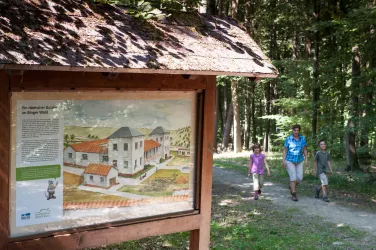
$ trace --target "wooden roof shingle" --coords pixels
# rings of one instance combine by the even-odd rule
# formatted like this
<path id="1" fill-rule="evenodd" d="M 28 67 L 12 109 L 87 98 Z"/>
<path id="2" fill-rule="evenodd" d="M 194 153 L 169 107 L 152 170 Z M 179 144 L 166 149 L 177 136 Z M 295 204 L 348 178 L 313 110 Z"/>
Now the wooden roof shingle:
<path id="1" fill-rule="evenodd" d="M 86 0 L 0 0 L 0 69 L 26 69 L 113 72 L 156 73 L 219 75 L 236 75 L 266 77 L 276 77 L 278 72 L 256 43 L 234 19 L 228 18 L 221 19 L 217 17 L 195 13 L 179 13 L 166 18 L 161 21 L 154 20 L 140 21 L 127 14 L 127 9 L 120 6 L 95 4 Z"/>

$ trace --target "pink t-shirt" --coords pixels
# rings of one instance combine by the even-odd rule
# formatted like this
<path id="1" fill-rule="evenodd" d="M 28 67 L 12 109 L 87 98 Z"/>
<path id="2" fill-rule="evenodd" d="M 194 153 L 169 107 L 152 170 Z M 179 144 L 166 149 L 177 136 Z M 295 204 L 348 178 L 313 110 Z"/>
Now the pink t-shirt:
<path id="1" fill-rule="evenodd" d="M 263 174 L 264 174 L 264 167 L 263 167 L 265 156 L 264 154 L 260 154 L 256 155 L 257 154 L 252 154 L 250 157 L 250 158 L 252 161 L 252 165 L 249 166 L 249 169 L 250 173 Z"/>

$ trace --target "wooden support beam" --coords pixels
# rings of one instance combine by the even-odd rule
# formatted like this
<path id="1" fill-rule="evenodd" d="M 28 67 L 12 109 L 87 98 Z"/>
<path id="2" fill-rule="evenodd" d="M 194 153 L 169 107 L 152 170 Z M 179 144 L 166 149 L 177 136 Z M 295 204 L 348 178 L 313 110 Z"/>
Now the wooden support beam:
<path id="1" fill-rule="evenodd" d="M 212 175 L 213 161 L 214 127 L 215 114 L 216 92 L 216 76 L 206 76 L 207 84 L 204 94 L 204 118 L 203 133 L 202 156 L 201 192 L 200 209 L 201 218 L 200 223 L 200 229 L 191 231 L 190 240 L 190 250 L 204 250 L 209 249 L 210 241 L 211 204 L 212 198 Z"/>
<path id="2" fill-rule="evenodd" d="M 10 117 L 10 109 L 9 86 L 9 78 L 7 74 L 2 70 L 0 70 L 0 112 L 1 116 L 0 123 L 0 215 L 0 249 L 6 249 L 7 240 L 9 235 L 9 161 L 10 125 L 9 121 Z"/>
<path id="3" fill-rule="evenodd" d="M 201 215 L 193 215 L 191 216 L 187 216 L 156 221 L 141 223 L 130 225 L 116 227 L 106 228 L 95 230 L 57 236 L 48 237 L 17 242 L 12 242 L 8 244 L 8 248 L 14 250 L 39 250 L 62 249 L 79 249 L 111 244 L 118 243 L 124 241 L 135 240 L 147 237 L 168 234 L 178 232 L 194 230 L 200 227 Z"/>
<path id="4" fill-rule="evenodd" d="M 35 71 L 25 71 L 21 81 L 16 76 L 12 76 L 11 85 L 11 91 L 21 91 L 25 90 L 32 91 L 43 91 L 90 90 L 95 91 L 112 89 L 113 90 L 125 91 L 134 90 L 170 90 L 168 91 L 200 90 L 205 88 L 205 78 L 202 76 L 191 79 L 185 79 L 180 75 L 137 74 L 120 74 L 116 77 L 108 77 L 108 75 L 97 72 L 88 73 L 82 72 L 59 72 L 47 71 L 43 72 Z"/>

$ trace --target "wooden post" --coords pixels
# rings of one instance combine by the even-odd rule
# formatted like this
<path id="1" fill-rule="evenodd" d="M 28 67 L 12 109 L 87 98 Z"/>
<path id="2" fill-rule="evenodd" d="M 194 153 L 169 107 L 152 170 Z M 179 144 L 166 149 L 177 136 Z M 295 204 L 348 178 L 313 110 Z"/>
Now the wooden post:
<path id="1" fill-rule="evenodd" d="M 204 98 L 204 118 L 203 133 L 202 156 L 202 164 L 201 187 L 200 210 L 201 219 L 200 222 L 200 229 L 191 231 L 190 240 L 190 249 L 194 250 L 198 249 L 200 250 L 209 249 L 210 241 L 211 206 L 212 196 L 212 175 L 213 161 L 214 125 L 215 116 L 216 90 L 216 76 L 206 76 L 206 86 Z"/>
<path id="2" fill-rule="evenodd" d="M 9 92 L 9 78 L 7 74 L 2 70 L 0 70 L 0 113 L 2 117 L 0 120 L 0 210 L 1 214 L 0 219 L 0 249 L 7 249 L 7 244 L 9 233 L 9 184 L 8 180 L 9 174 L 9 144 L 10 128 L 9 119 L 10 115 Z"/>

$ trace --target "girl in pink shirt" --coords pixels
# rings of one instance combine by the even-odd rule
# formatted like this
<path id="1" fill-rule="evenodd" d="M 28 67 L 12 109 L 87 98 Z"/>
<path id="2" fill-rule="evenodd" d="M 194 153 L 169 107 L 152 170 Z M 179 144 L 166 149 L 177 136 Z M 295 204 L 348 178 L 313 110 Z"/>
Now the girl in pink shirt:
<path id="1" fill-rule="evenodd" d="M 267 164 L 265 155 L 261 153 L 261 148 L 260 144 L 255 144 L 251 147 L 254 153 L 250 156 L 250 161 L 248 175 L 252 174 L 253 180 L 254 200 L 258 200 L 259 195 L 261 195 L 261 188 L 263 187 L 264 181 L 264 164 L 267 170 L 267 175 L 270 176 L 270 172 L 268 164 Z"/>

